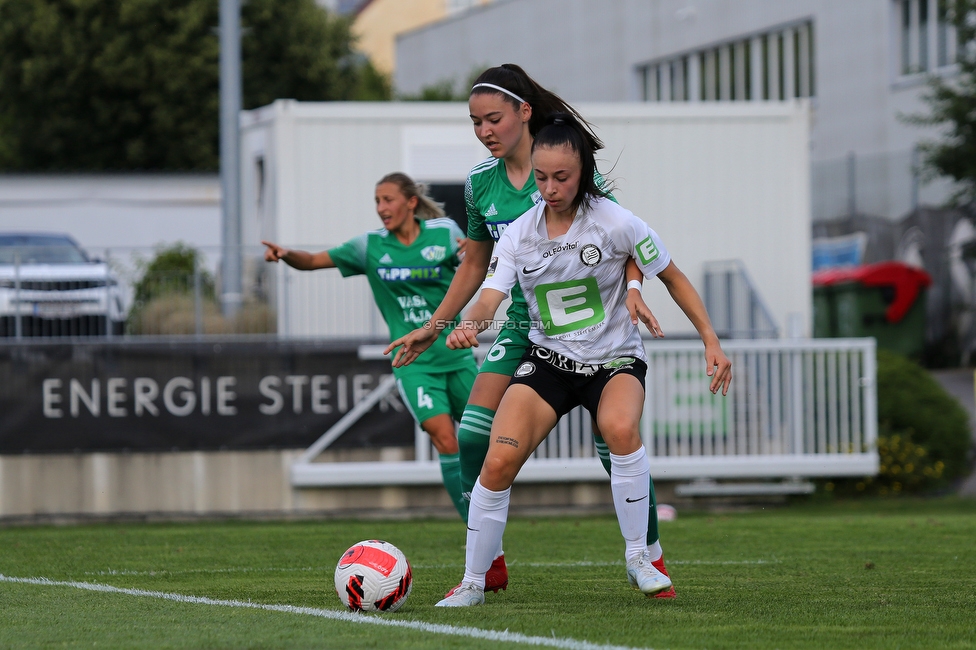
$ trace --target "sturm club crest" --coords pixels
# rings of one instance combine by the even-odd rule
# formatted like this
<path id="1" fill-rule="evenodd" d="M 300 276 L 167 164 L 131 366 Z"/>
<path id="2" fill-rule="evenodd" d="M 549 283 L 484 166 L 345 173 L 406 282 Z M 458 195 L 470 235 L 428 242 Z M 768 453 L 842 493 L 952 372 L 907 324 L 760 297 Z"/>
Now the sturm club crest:
<path id="1" fill-rule="evenodd" d="M 515 377 L 524 377 L 533 374 L 536 368 L 534 363 L 527 361 L 521 364 L 516 370 L 514 374 Z"/>
<path id="2" fill-rule="evenodd" d="M 591 267 L 596 266 L 602 259 L 602 252 L 598 247 L 592 244 L 587 244 L 580 250 L 580 259 L 586 266 Z"/>

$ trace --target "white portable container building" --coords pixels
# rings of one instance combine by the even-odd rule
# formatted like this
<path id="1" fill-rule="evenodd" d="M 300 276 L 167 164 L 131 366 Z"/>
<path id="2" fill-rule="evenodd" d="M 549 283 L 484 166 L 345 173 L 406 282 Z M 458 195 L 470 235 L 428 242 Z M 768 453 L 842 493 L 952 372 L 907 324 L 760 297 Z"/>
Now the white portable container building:
<path id="1" fill-rule="evenodd" d="M 677 265 L 704 295 L 707 269 L 722 261 L 739 260 L 732 266 L 752 280 L 752 300 L 762 304 L 778 335 L 808 336 L 811 330 L 811 238 L 809 144 L 810 110 L 805 100 L 756 103 L 581 104 L 577 107 L 607 145 L 600 157 L 600 170 L 614 182 L 617 201 L 648 222 L 659 233 Z M 281 99 L 272 105 L 242 113 L 242 210 L 244 242 L 253 246 L 264 238 L 289 247 L 315 251 L 334 246 L 381 225 L 375 215 L 373 193 L 376 182 L 385 174 L 397 170 L 459 196 L 469 168 L 489 155 L 473 134 L 466 103 L 304 103 Z M 376 310 L 365 278 L 342 279 L 336 271 L 302 272 L 278 269 L 269 278 L 277 299 L 279 333 L 295 336 L 385 336 L 387 331 Z M 691 325 L 658 281 L 645 282 L 645 298 L 668 336 L 694 335 Z"/>

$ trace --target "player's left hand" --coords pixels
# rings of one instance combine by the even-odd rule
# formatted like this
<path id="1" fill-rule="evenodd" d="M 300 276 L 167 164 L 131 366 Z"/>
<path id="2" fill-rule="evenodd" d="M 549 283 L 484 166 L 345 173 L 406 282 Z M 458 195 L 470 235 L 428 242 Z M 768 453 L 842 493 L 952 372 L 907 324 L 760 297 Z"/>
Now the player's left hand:
<path id="1" fill-rule="evenodd" d="M 640 291 L 627 289 L 626 305 L 633 324 L 637 325 L 639 321 L 644 323 L 648 330 L 654 338 L 660 338 L 665 336 L 656 318 L 644 301 Z"/>
<path id="2" fill-rule="evenodd" d="M 709 390 L 715 395 L 721 387 L 723 396 L 727 395 L 732 378 L 731 363 L 719 344 L 716 343 L 711 346 L 707 345 L 705 350 L 706 366 L 706 374 L 712 378 L 710 383 Z"/>
<path id="3" fill-rule="evenodd" d="M 458 249 L 456 253 L 458 260 L 463 260 L 465 253 L 467 244 L 469 240 L 466 238 L 457 238 Z"/>

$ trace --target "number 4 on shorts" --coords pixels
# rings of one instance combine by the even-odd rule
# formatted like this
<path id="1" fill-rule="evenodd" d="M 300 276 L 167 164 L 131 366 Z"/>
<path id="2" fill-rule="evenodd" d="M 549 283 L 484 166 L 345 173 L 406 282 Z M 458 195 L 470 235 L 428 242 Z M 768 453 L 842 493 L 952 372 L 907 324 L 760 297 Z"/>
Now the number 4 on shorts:
<path id="1" fill-rule="evenodd" d="M 434 405 L 432 397 L 424 392 L 424 387 L 418 387 L 417 392 L 417 404 L 418 408 L 422 408 L 433 409 Z"/>

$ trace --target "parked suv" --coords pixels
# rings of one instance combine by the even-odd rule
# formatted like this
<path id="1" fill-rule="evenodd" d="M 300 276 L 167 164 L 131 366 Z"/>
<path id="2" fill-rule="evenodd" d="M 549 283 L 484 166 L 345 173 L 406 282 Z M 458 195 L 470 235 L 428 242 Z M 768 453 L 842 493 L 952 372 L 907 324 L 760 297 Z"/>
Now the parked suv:
<path id="1" fill-rule="evenodd" d="M 122 294 L 117 281 L 106 263 L 90 259 L 74 239 L 64 234 L 36 233 L 0 233 L 0 336 L 50 337 L 69 336 L 100 336 L 123 333 L 124 315 Z"/>

